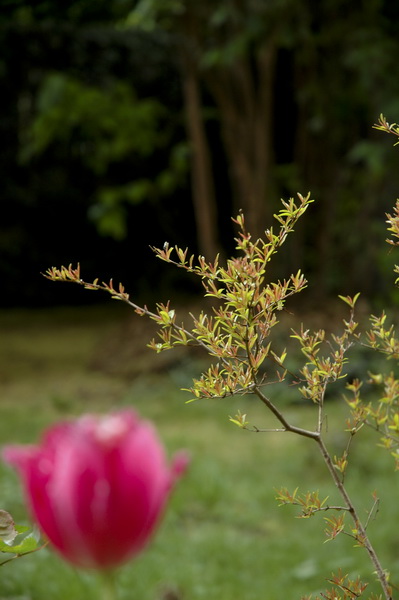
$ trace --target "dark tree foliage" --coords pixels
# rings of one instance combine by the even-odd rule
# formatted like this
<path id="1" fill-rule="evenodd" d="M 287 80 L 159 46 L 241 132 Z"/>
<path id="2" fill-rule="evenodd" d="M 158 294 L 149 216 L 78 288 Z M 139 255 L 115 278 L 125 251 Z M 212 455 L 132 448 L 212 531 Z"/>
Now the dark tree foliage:
<path id="1" fill-rule="evenodd" d="M 136 290 L 145 287 L 149 275 L 159 276 L 148 246 L 153 243 L 163 243 L 165 235 L 182 239 L 175 225 L 183 206 L 189 227 L 190 212 L 184 192 L 179 193 L 166 205 L 154 196 L 127 213 L 129 237 L 121 241 L 99 235 L 94 222 L 88 219 L 88 210 L 98 187 L 112 181 L 122 182 L 134 176 L 151 177 L 161 168 L 165 151 L 161 149 L 149 159 L 123 160 L 107 169 L 100 178 L 83 164 L 81 158 L 73 152 L 74 140 L 52 145 L 45 152 L 26 161 L 21 160 L 25 137 L 35 115 L 38 92 L 50 73 L 62 73 L 84 83 L 107 91 L 121 80 L 132 86 L 139 98 L 154 97 L 167 107 L 175 122 L 176 136 L 182 136 L 179 113 L 180 93 L 175 66 L 170 56 L 168 36 L 131 33 L 113 26 L 118 15 L 111 14 L 107 3 L 101 3 L 104 11 L 95 3 L 82 3 L 82 12 L 72 10 L 74 3 L 37 3 L 29 7 L 20 2 L 9 3 L 8 10 L 3 11 L 0 34 L 1 86 L 3 90 L 3 110 L 0 116 L 0 130 L 2 145 L 0 172 L 3 184 L 3 204 L 6 216 L 0 227 L 0 271 L 3 283 L 2 305 L 45 304 L 62 301 L 91 301 L 83 296 L 57 294 L 39 275 L 50 264 L 79 260 L 88 271 L 100 268 L 105 278 L 116 268 L 115 277 L 126 278 Z M 137 253 L 149 263 L 142 271 L 132 268 L 129 260 Z M 29 18 L 21 12 L 16 19 L 18 9 L 30 11 Z M 97 5 L 95 15 L 89 8 Z"/>
<path id="2" fill-rule="evenodd" d="M 85 272 L 123 279 L 134 293 L 154 286 L 147 283 L 171 275 L 152 258 L 148 245 L 162 245 L 165 240 L 203 252 L 202 243 L 229 253 L 235 250 L 225 244 L 231 233 L 230 217 L 243 207 L 255 229 L 270 226 L 269 218 L 276 208 L 279 197 L 311 190 L 317 201 L 276 267 L 278 278 L 301 266 L 317 283 L 310 292 L 321 300 L 329 294 L 363 292 L 376 296 L 385 294 L 382 273 L 388 260 L 385 250 L 377 250 L 381 232 L 375 230 L 398 187 L 396 153 L 370 127 L 381 111 L 393 122 L 399 113 L 399 84 L 395 76 L 399 9 L 389 0 L 340 1 L 278 0 L 269 3 L 226 0 L 216 5 L 212 2 L 139 0 L 40 2 L 2 0 L 0 14 L 0 82 L 3 92 L 3 109 L 0 114 L 1 153 L 0 162 L 5 216 L 0 226 L 0 273 L 3 285 L 2 304 L 44 304 L 72 299 L 42 281 L 39 273 L 50 265 L 80 261 Z M 101 142 L 104 122 L 91 134 L 94 117 L 71 125 L 68 120 L 76 106 L 66 107 L 64 127 L 58 125 L 52 139 L 43 142 L 48 121 L 55 114 L 39 105 L 43 96 L 49 101 L 53 76 L 83 95 L 97 89 L 108 99 L 121 84 L 137 103 L 155 100 L 164 111 L 154 117 L 146 141 L 159 129 L 159 138 L 152 151 L 134 146 L 95 169 L 92 162 L 108 141 Z M 126 18 L 146 9 L 147 26 L 126 27 Z M 120 240 L 104 236 L 114 217 Z M 191 159 L 191 189 L 184 169 L 185 151 Z M 31 139 L 34 126 L 41 151 Z M 205 199 L 210 213 L 204 219 Z M 111 114 L 121 113 L 120 105 Z M 86 294 L 77 301 L 88 301 Z"/>

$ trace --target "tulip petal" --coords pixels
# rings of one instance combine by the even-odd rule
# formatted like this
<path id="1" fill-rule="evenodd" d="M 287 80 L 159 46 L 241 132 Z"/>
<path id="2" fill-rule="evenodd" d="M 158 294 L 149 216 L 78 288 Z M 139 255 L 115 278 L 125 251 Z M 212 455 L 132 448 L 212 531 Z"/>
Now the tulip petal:
<path id="1" fill-rule="evenodd" d="M 4 459 L 16 468 L 21 475 L 32 514 L 47 537 L 62 556 L 77 566 L 90 568 L 107 569 L 117 566 L 142 550 L 149 540 L 159 520 L 176 479 L 182 475 L 188 464 L 187 455 L 181 453 L 176 456 L 171 467 L 167 463 L 163 447 L 155 430 L 150 423 L 140 420 L 134 411 L 126 410 L 102 417 L 89 415 L 69 423 L 61 423 L 49 429 L 39 446 L 10 446 L 4 450 Z"/>

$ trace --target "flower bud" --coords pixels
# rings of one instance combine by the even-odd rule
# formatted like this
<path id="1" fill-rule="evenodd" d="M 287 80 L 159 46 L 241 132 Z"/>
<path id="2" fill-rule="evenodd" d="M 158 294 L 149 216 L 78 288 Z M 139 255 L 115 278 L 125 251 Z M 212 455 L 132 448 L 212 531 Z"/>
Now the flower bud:
<path id="1" fill-rule="evenodd" d="M 28 503 L 32 514 L 44 534 L 63 557 L 76 566 L 84 568 L 108 569 L 118 566 L 141 551 L 149 540 L 159 520 L 176 479 L 184 472 L 189 460 L 183 452 L 177 455 L 170 467 L 167 463 L 163 447 L 152 425 L 139 419 L 133 411 L 126 410 L 101 417 L 88 414 L 76 420 L 55 425 L 47 431 L 41 443 L 36 446 L 7 446 L 3 453 L 4 459 L 17 469 L 22 478 Z"/>

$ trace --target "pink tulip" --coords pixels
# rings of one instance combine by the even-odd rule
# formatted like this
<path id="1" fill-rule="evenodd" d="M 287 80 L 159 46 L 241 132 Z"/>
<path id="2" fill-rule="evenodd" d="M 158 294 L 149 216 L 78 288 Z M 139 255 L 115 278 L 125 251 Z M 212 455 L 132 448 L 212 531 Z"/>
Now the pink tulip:
<path id="1" fill-rule="evenodd" d="M 185 454 L 181 453 L 176 456 L 171 467 L 167 465 L 163 448 L 153 427 L 147 422 L 141 421 L 133 411 L 127 410 L 102 417 L 87 415 L 73 422 L 62 423 L 54 426 L 46 433 L 41 444 L 37 446 L 9 446 L 4 449 L 4 459 L 17 468 L 22 478 L 28 503 L 33 516 L 45 535 L 64 558 L 80 568 L 110 569 L 119 565 L 142 550 L 148 541 L 162 513 L 174 482 L 184 471 L 188 462 Z"/>

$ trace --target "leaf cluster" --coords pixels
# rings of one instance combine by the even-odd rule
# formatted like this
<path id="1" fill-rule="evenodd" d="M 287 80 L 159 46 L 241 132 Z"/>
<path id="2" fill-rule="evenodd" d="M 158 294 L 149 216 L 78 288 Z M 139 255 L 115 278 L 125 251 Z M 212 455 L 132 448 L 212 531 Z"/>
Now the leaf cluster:
<path id="1" fill-rule="evenodd" d="M 365 424 L 380 433 L 380 445 L 389 451 L 395 461 L 396 470 L 399 470 L 399 381 L 392 370 L 385 373 L 369 373 L 367 382 L 373 386 L 374 396 L 373 400 L 369 401 L 363 397 L 361 390 L 363 382 L 357 379 L 347 384 L 346 388 L 351 393 L 350 397 L 344 396 L 350 410 L 350 418 L 347 422 L 347 429 L 353 433 L 359 430 Z M 380 317 L 370 315 L 371 327 L 366 333 L 367 341 L 365 345 L 382 354 L 389 360 L 399 360 L 399 342 L 393 325 L 386 326 L 386 314 L 382 313 Z"/>
<path id="2" fill-rule="evenodd" d="M 368 585 L 367 583 L 361 581 L 359 577 L 355 579 L 350 578 L 348 574 L 343 574 L 340 569 L 336 575 L 334 572 L 328 582 L 334 586 L 319 594 L 321 595 L 315 597 L 315 600 L 354 600 L 361 597 L 365 591 Z M 377 596 L 374 594 L 368 597 L 368 600 L 382 600 L 382 596 Z M 303 596 L 300 600 L 310 600 L 314 597 L 311 595 L 309 596 Z"/>
<path id="3" fill-rule="evenodd" d="M 70 281 L 83 285 L 86 289 L 107 291 L 115 299 L 121 300 L 133 306 L 138 314 L 148 316 L 159 325 L 158 340 L 152 340 L 149 346 L 158 352 L 170 349 L 178 345 L 199 345 L 218 361 L 196 379 L 190 391 L 195 398 L 213 398 L 251 391 L 255 385 L 260 386 L 269 381 L 269 374 L 263 366 L 267 359 L 277 371 L 276 378 L 282 382 L 286 373 L 284 366 L 285 352 L 278 354 L 272 349 L 269 339 L 272 329 L 278 322 L 277 314 L 284 308 L 286 300 L 306 287 L 307 281 L 300 271 L 284 280 L 273 283 L 266 281 L 266 271 L 271 258 L 284 243 L 288 234 L 292 232 L 296 223 L 312 201 L 309 194 L 305 197 L 299 194 L 297 203 L 292 197 L 289 201 L 283 201 L 283 207 L 275 217 L 280 226 L 276 233 L 271 228 L 265 232 L 265 239 L 252 240 L 251 234 L 246 231 L 244 215 L 240 213 L 234 221 L 239 229 L 237 244 L 238 256 L 227 260 L 227 265 L 220 265 L 219 256 L 212 262 L 207 262 L 203 256 L 188 256 L 188 250 L 170 246 L 166 241 L 162 249 L 153 248 L 157 257 L 199 277 L 204 289 L 204 296 L 213 298 L 216 304 L 209 315 L 203 311 L 197 316 L 192 315 L 193 325 L 190 330 L 182 323 L 178 325 L 176 313 L 168 304 L 157 303 L 156 311 L 152 312 L 131 302 L 122 285 L 115 289 L 112 280 L 108 284 L 97 280 L 89 283 L 80 279 L 80 268 L 65 267 L 48 269 L 45 276 L 54 281 Z"/>

